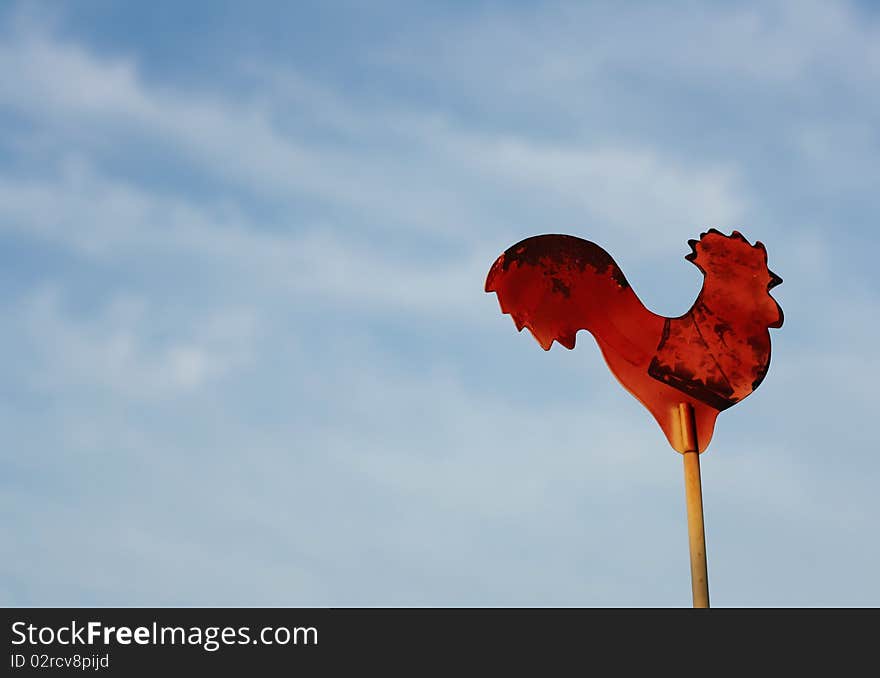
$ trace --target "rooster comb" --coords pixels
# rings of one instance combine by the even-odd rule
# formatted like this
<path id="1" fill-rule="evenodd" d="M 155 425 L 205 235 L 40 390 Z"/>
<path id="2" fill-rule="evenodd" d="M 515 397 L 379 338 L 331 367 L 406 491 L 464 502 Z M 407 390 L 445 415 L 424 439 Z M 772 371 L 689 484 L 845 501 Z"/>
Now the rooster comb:
<path id="1" fill-rule="evenodd" d="M 754 271 L 765 269 L 770 276 L 769 289 L 781 283 L 783 279 L 771 271 L 767 265 L 767 252 L 765 247 L 759 240 L 753 245 L 739 232 L 735 230 L 728 236 L 711 227 L 707 232 L 702 233 L 699 240 L 692 239 L 688 241 L 692 251 L 684 258 L 693 263 L 705 274 L 709 268 L 716 268 L 717 263 L 723 266 L 744 266 Z"/>
<path id="2" fill-rule="evenodd" d="M 691 252 L 686 255 L 685 259 L 695 264 L 698 258 L 709 258 L 720 249 L 717 245 L 726 240 L 727 246 L 724 250 L 729 251 L 729 245 L 741 245 L 735 248 L 741 256 L 750 257 L 760 257 L 766 264 L 767 256 L 765 245 L 757 240 L 753 246 L 739 231 L 735 230 L 729 236 L 711 227 L 708 231 L 701 233 L 699 240 L 693 239 L 688 240 L 688 244 L 691 248 Z"/>

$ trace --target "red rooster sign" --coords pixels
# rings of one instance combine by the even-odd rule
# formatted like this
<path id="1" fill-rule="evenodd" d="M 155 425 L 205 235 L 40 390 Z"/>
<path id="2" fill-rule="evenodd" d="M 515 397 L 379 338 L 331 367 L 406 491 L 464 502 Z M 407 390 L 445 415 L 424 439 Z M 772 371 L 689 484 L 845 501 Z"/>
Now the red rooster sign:
<path id="1" fill-rule="evenodd" d="M 578 330 L 585 329 L 593 334 L 611 371 L 623 386 L 652 413 L 675 450 L 685 452 L 674 412 L 681 402 L 690 403 L 695 413 L 699 452 L 705 450 L 711 439 L 717 414 L 742 400 L 756 389 L 766 375 L 770 360 L 770 328 L 782 327 L 783 312 L 768 291 L 783 281 L 767 268 L 767 254 L 763 243 L 750 244 L 737 230 L 727 237 L 713 228 L 696 240 L 689 241 L 692 251 L 685 257 L 704 273 L 704 284 L 690 311 L 675 319 L 654 314 L 643 305 L 610 255 L 597 244 L 569 235 L 539 235 L 514 244 L 497 259 L 488 274 L 485 291 L 497 293 L 502 312 L 511 315 L 519 331 L 526 326 L 546 351 L 555 341 L 572 350 Z"/>
<path id="2" fill-rule="evenodd" d="M 556 341 L 572 350 L 579 330 L 586 329 L 594 336 L 611 371 L 622 385 L 652 413 L 674 449 L 684 454 L 685 462 L 695 606 L 708 606 L 698 455 L 709 445 L 718 413 L 741 401 L 757 388 L 768 371 L 771 349 L 769 329 L 783 326 L 782 309 L 768 292 L 783 280 L 767 268 L 767 251 L 760 241 L 753 245 L 736 230 L 729 237 L 713 228 L 690 242 L 691 252 L 685 257 L 703 272 L 704 284 L 691 309 L 677 319 L 654 314 L 643 305 L 610 255 L 597 244 L 570 235 L 540 235 L 521 241 L 504 252 L 491 267 L 485 285 L 486 292 L 496 292 L 503 313 L 511 315 L 518 330 L 527 327 L 545 351 Z"/>

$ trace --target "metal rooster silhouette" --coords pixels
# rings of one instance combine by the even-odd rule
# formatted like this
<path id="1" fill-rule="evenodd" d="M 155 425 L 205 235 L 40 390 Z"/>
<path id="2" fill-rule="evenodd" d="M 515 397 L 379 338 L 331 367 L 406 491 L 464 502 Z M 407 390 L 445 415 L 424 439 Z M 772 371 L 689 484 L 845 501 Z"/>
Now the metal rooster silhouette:
<path id="1" fill-rule="evenodd" d="M 703 452 L 710 442 L 718 413 L 742 400 L 757 388 L 768 371 L 771 349 L 769 329 L 783 326 L 783 310 L 768 292 L 783 280 L 768 269 L 766 248 L 760 241 L 752 245 L 736 230 L 729 237 L 712 228 L 697 240 L 690 240 L 691 253 L 685 256 L 705 274 L 702 288 L 691 309 L 679 318 L 668 318 L 652 313 L 643 305 L 610 255 L 597 244 L 570 235 L 539 235 L 514 244 L 497 259 L 488 274 L 484 290 L 497 293 L 502 312 L 511 315 L 519 331 L 526 326 L 546 351 L 555 341 L 572 350 L 578 330 L 585 329 L 593 334 L 611 371 L 623 386 L 653 414 L 673 448 L 684 453 L 687 445 L 677 415 L 678 405 L 687 402 L 693 407 L 698 451 Z"/>

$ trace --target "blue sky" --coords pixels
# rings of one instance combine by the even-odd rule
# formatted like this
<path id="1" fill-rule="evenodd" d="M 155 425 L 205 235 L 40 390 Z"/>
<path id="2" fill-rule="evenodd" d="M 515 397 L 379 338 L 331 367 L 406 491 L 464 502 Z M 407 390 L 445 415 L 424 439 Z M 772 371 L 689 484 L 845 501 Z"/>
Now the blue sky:
<path id="1" fill-rule="evenodd" d="M 686 241 L 711 226 L 765 242 L 772 267 L 786 282 L 773 291 L 785 311 L 768 377 L 753 396 L 720 416 L 712 445 L 702 457 L 711 596 L 714 606 L 880 606 L 879 462 L 873 398 L 879 381 L 876 254 L 880 245 L 880 15 L 871 3 L 456 3 L 93 2 L 76 4 L 8 3 L 0 11 L 0 280 L 2 284 L 0 600 L 7 605 L 688 606 L 690 599 L 682 465 L 649 414 L 614 381 L 592 341 L 544 352 L 481 290 L 487 270 L 502 249 L 531 234 L 563 231 L 595 241 L 611 252 L 648 308 L 671 317 L 686 312 L 700 287 L 700 272 L 684 260 Z"/>

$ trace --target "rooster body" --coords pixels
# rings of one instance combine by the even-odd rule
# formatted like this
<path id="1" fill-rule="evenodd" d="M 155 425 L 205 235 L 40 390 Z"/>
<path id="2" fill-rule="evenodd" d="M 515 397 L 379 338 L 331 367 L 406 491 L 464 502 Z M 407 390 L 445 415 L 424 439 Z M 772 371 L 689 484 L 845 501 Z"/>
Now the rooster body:
<path id="1" fill-rule="evenodd" d="M 770 327 L 782 326 L 782 311 L 768 291 L 782 280 L 768 269 L 766 251 L 761 242 L 752 245 L 737 231 L 728 237 L 713 229 L 690 241 L 692 252 L 685 257 L 704 272 L 704 285 L 689 312 L 673 319 L 654 314 L 643 305 L 610 255 L 597 244 L 569 235 L 541 235 L 524 240 L 505 251 L 490 269 L 484 289 L 497 294 L 502 312 L 511 315 L 519 331 L 526 327 L 546 351 L 555 341 L 573 350 L 578 330 L 586 329 L 594 336 L 611 371 L 625 388 L 649 409 L 676 450 L 686 451 L 675 413 L 679 403 L 689 403 L 694 408 L 699 450 L 704 452 L 711 439 L 717 414 L 746 397 L 762 382 L 770 363 Z"/>

